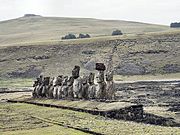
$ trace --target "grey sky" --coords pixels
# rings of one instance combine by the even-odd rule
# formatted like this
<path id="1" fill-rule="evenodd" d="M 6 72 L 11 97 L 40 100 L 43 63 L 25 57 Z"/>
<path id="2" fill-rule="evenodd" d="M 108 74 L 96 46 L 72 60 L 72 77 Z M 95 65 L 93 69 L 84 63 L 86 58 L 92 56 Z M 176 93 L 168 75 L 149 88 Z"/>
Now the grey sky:
<path id="1" fill-rule="evenodd" d="M 179 21 L 180 23 L 180 0 L 0 0 L 0 21 L 5 20 L 22 16 L 27 13 L 32 13 L 41 15 L 46 16 L 69 17 L 83 17 L 105 19 L 111 19 L 124 20 L 144 22 L 150 23 L 163 24 L 167 24 L 167 26 L 170 22 Z"/>

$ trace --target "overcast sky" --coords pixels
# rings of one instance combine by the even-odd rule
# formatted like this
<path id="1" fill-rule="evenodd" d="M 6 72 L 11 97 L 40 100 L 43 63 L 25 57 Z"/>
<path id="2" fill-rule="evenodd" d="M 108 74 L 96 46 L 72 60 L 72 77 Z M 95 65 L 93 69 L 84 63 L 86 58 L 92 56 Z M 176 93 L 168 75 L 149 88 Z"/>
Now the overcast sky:
<path id="1" fill-rule="evenodd" d="M 84 17 L 91 18 L 108 19 L 125 20 L 142 22 L 160 24 L 164 24 L 168 25 L 172 22 L 176 21 L 180 22 L 180 0 L 0 0 L 0 21 L 19 17 L 25 14 L 29 13 L 38 14 L 44 16 L 70 17 Z"/>

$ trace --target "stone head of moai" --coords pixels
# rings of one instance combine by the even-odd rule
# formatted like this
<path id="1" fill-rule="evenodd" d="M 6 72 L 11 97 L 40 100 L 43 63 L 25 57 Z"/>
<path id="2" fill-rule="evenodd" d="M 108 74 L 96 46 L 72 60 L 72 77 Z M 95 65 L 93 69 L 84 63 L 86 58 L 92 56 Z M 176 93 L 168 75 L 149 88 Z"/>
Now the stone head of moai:
<path id="1" fill-rule="evenodd" d="M 34 81 L 33 87 L 39 86 L 38 85 L 38 81 L 36 81 L 38 80 Z M 38 78 L 37 77 L 37 79 L 38 79 Z"/>
<path id="2" fill-rule="evenodd" d="M 56 83 L 56 85 L 61 86 L 63 81 L 63 75 L 59 75 L 57 78 Z"/>
<path id="3" fill-rule="evenodd" d="M 72 76 L 75 80 L 76 79 L 79 77 L 80 67 L 76 65 L 72 71 Z"/>
<path id="4" fill-rule="evenodd" d="M 83 86 L 84 84 L 88 84 L 88 76 L 83 76 L 82 81 Z"/>
<path id="5" fill-rule="evenodd" d="M 68 80 L 68 76 L 64 76 L 62 83 L 62 85 L 67 85 Z"/>
<path id="6" fill-rule="evenodd" d="M 41 80 L 43 80 L 43 75 L 40 75 L 39 78 Z"/>
<path id="7" fill-rule="evenodd" d="M 94 84 L 94 81 L 95 73 L 90 73 L 88 78 L 88 82 L 90 85 Z"/>
<path id="8" fill-rule="evenodd" d="M 97 81 L 97 83 L 105 82 L 104 81 L 104 72 L 106 69 L 105 65 L 103 64 L 105 63 L 96 63 L 96 70 L 98 70 L 98 73 L 96 77 Z"/>
<path id="9" fill-rule="evenodd" d="M 50 81 L 50 77 L 44 77 L 43 84 L 45 85 L 49 85 Z"/>
<path id="10" fill-rule="evenodd" d="M 38 84 L 42 84 L 43 82 L 43 76 L 41 75 L 37 78 Z"/>
<path id="11" fill-rule="evenodd" d="M 106 69 L 106 65 L 105 67 L 104 63 L 96 63 L 95 69 L 99 71 L 105 71 Z"/>
<path id="12" fill-rule="evenodd" d="M 113 81 L 113 71 L 107 71 L 106 74 L 106 81 Z"/>

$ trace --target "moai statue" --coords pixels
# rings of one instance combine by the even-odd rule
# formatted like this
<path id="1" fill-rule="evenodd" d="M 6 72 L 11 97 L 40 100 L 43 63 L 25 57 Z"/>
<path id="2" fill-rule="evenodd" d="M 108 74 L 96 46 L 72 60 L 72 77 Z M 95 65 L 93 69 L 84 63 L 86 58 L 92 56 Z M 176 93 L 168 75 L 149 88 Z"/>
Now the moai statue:
<path id="1" fill-rule="evenodd" d="M 43 81 L 44 79 L 42 75 L 40 75 L 39 79 L 38 77 L 38 81 L 39 85 L 38 83 L 37 93 L 38 97 L 42 97 L 42 93 L 43 85 Z"/>
<path id="2" fill-rule="evenodd" d="M 35 80 L 33 86 L 34 88 L 32 94 L 32 95 L 34 98 L 38 97 L 37 93 L 37 89 L 39 84 L 38 81 L 38 77 L 36 81 Z"/>
<path id="3" fill-rule="evenodd" d="M 66 98 L 68 95 L 68 85 L 67 87 L 68 76 L 65 76 L 63 79 L 61 90 L 60 93 L 61 91 L 61 96 L 62 98 Z"/>
<path id="4" fill-rule="evenodd" d="M 54 90 L 54 97 L 55 99 L 59 99 L 62 98 L 62 94 L 61 91 L 63 79 L 63 75 L 59 75 L 56 79 Z"/>
<path id="5" fill-rule="evenodd" d="M 60 94 L 59 90 L 60 92 L 61 88 L 63 79 L 63 76 L 61 75 L 57 77 L 56 76 L 53 82 L 54 87 L 53 94 L 53 98 L 58 99 L 58 97 L 61 97 Z M 59 95 L 58 94 L 59 91 Z"/>
<path id="6" fill-rule="evenodd" d="M 74 78 L 71 76 L 70 76 L 67 82 L 68 90 L 68 98 L 71 99 L 74 97 L 73 92 L 73 88 Z"/>
<path id="7" fill-rule="evenodd" d="M 96 76 L 98 85 L 97 88 L 97 95 L 96 95 L 98 99 L 105 99 L 106 97 L 106 84 L 104 78 L 104 72 L 106 69 L 105 65 L 102 63 L 96 63 L 96 70 L 98 71 L 97 78 Z"/>
<path id="8" fill-rule="evenodd" d="M 50 81 L 49 87 L 48 96 L 49 98 L 53 98 L 53 92 L 54 88 L 53 81 L 55 78 L 53 77 Z"/>
<path id="9" fill-rule="evenodd" d="M 57 77 L 54 77 L 53 84 L 54 88 L 53 86 L 53 97 L 54 99 L 57 98 L 57 88 L 58 90 L 57 81 Z"/>
<path id="10" fill-rule="evenodd" d="M 74 98 L 82 98 L 82 91 L 81 93 L 82 89 L 82 81 L 80 77 L 79 78 L 80 67 L 79 66 L 75 66 L 73 70 L 72 71 L 72 76 L 74 80 L 73 87 L 73 92 Z"/>
<path id="11" fill-rule="evenodd" d="M 83 76 L 82 81 L 82 92 L 81 90 L 82 94 L 81 94 L 83 99 L 88 99 L 88 90 L 89 86 L 88 81 L 89 80 L 88 77 L 90 76 Z"/>
<path id="12" fill-rule="evenodd" d="M 106 74 L 106 80 L 107 84 L 106 89 L 106 99 L 110 100 L 114 99 L 115 90 L 114 86 L 113 77 L 113 71 L 107 71 Z"/>
<path id="13" fill-rule="evenodd" d="M 80 67 L 76 65 L 75 65 L 74 69 L 72 71 L 72 77 L 75 79 L 79 78 Z"/>
<path id="14" fill-rule="evenodd" d="M 48 92 L 49 88 L 48 90 L 49 87 L 50 77 L 44 77 L 43 84 L 42 93 L 42 97 L 48 97 Z"/>
<path id="15" fill-rule="evenodd" d="M 94 81 L 95 73 L 90 73 L 88 79 L 89 86 L 88 89 L 88 99 L 95 99 L 96 97 L 96 84 L 95 86 Z"/>

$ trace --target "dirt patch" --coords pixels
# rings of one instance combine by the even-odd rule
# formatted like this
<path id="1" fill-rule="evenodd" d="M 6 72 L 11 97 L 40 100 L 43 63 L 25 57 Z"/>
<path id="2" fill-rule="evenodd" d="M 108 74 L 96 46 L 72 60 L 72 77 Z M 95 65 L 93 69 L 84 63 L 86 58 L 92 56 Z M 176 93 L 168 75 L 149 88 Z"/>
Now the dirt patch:
<path id="1" fill-rule="evenodd" d="M 8 73 L 7 72 L 8 77 L 13 78 L 32 78 L 36 77 L 40 75 L 42 71 L 39 69 L 38 69 L 34 66 L 30 66 L 29 68 L 25 70 L 21 69 L 19 69 L 15 71 Z"/>

